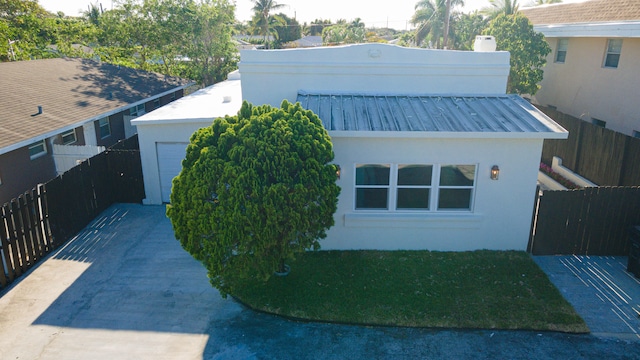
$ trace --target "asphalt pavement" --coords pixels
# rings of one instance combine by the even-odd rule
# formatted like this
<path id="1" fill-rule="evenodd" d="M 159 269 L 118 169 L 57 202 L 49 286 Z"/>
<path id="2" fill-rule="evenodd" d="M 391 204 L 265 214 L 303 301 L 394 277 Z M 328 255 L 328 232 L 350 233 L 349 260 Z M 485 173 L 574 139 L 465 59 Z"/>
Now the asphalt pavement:
<path id="1" fill-rule="evenodd" d="M 334 359 L 640 359 L 640 340 L 633 336 L 618 336 L 614 334 L 578 335 L 549 332 L 429 329 L 354 326 L 292 321 L 271 315 L 253 312 L 229 298 L 224 299 L 209 284 L 205 269 L 179 246 L 174 237 L 163 206 L 117 204 L 108 209 L 76 237 L 54 252 L 14 285 L 0 293 L 0 359 Z"/>

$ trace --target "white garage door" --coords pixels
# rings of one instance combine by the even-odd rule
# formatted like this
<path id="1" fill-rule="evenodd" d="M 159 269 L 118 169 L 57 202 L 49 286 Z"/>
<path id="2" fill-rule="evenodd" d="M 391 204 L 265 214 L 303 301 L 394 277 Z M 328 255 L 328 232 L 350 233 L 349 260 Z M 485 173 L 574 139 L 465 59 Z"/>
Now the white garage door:
<path id="1" fill-rule="evenodd" d="M 186 152 L 187 143 L 156 143 L 157 150 L 158 164 L 162 201 L 167 203 L 170 202 L 170 197 L 172 185 L 172 179 L 180 173 L 182 167 L 181 163 L 185 156 Z"/>

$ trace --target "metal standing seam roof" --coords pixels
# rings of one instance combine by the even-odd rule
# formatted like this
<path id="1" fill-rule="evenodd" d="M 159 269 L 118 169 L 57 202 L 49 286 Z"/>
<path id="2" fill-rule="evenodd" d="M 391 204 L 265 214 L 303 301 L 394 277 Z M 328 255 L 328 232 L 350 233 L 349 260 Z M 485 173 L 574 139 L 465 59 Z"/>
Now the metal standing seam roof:
<path id="1" fill-rule="evenodd" d="M 567 131 L 518 95 L 472 96 L 404 95 L 315 94 L 300 92 L 296 99 L 305 108 L 317 114 L 328 131 L 371 132 L 418 132 L 441 133 L 483 133 L 510 137 L 514 134 L 524 137 L 567 138 Z"/>

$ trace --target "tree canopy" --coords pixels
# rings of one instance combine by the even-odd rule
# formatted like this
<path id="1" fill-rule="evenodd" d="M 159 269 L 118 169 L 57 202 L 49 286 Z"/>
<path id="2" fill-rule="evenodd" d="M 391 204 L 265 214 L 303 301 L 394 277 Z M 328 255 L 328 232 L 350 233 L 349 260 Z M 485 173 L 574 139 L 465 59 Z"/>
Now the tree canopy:
<path id="1" fill-rule="evenodd" d="M 508 80 L 507 93 L 529 94 L 534 95 L 539 88 L 538 83 L 543 79 L 543 72 L 542 68 L 546 63 L 546 57 L 551 50 L 542 33 L 536 32 L 526 16 L 518 13 L 512 15 L 503 14 L 491 21 L 485 34 L 495 36 L 497 50 L 509 51 L 511 67 Z"/>
<path id="2" fill-rule="evenodd" d="M 216 119 L 211 126 L 198 130 L 191 138 L 180 174 L 173 181 L 171 204 L 167 210 L 177 238 L 185 250 L 206 266 L 211 283 L 224 294 L 232 292 L 238 280 L 249 278 L 266 280 L 277 270 L 283 270 L 284 261 L 307 249 L 319 249 L 319 239 L 326 237 L 325 231 L 333 225 L 339 188 L 336 184 L 336 167 L 330 163 L 333 158 L 332 143 L 318 116 L 297 104 L 293 105 L 284 100 L 280 109 L 265 105 L 257 107 L 245 102 L 237 115 Z"/>
<path id="3" fill-rule="evenodd" d="M 65 56 L 98 58 L 106 62 L 193 79 L 206 86 L 221 80 L 236 66 L 237 58 L 236 50 L 231 38 L 232 27 L 235 21 L 234 12 L 235 8 L 229 0 L 117 0 L 112 10 L 104 11 L 94 2 L 81 17 L 67 17 L 60 13 L 56 15 L 47 12 L 34 0 L 0 0 L 0 61 L 10 61 Z"/>

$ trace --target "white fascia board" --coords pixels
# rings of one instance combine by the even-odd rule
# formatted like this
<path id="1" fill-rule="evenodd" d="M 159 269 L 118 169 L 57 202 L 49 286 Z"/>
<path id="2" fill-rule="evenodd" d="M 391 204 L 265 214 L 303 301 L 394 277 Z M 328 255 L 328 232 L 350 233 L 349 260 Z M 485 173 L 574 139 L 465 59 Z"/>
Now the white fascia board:
<path id="1" fill-rule="evenodd" d="M 640 38 L 640 21 L 627 21 L 625 22 L 588 23 L 563 24 L 535 25 L 534 30 L 542 33 L 547 37 L 551 38 L 572 37 L 593 37 L 616 38 Z"/>
<path id="2" fill-rule="evenodd" d="M 567 139 L 569 132 L 563 132 L 438 132 L 416 131 L 328 131 L 329 136 L 333 138 L 395 138 L 399 139 L 408 138 L 439 139 Z"/>

